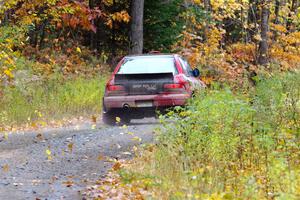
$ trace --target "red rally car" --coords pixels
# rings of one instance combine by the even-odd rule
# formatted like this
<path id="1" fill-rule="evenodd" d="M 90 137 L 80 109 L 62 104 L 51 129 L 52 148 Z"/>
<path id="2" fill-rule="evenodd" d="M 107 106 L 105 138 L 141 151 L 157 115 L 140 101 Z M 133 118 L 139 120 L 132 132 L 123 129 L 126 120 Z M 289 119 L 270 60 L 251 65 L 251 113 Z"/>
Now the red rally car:
<path id="1" fill-rule="evenodd" d="M 193 70 L 185 59 L 176 54 L 146 54 L 142 55 L 126 56 L 119 62 L 106 86 L 103 101 L 103 115 L 102 115 L 104 123 L 112 125 L 116 123 L 116 118 L 119 117 L 123 123 L 129 123 L 131 119 L 140 119 L 145 117 L 154 116 L 157 110 L 163 111 L 167 108 L 178 106 L 184 106 L 189 98 L 192 96 L 195 91 L 205 87 L 205 84 L 199 79 L 200 73 L 198 69 Z"/>

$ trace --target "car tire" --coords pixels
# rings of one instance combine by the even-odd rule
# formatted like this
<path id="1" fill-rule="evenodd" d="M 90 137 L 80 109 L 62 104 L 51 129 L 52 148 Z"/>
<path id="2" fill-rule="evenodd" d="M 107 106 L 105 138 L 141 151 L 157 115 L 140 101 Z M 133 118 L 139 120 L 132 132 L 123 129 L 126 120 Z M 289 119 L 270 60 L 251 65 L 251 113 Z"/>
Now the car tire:
<path id="1" fill-rule="evenodd" d="M 116 116 L 113 112 L 109 111 L 111 112 L 103 112 L 102 115 L 102 120 L 104 124 L 110 125 L 112 126 L 116 124 Z"/>
<path id="2" fill-rule="evenodd" d="M 121 117 L 121 124 L 124 125 L 125 124 L 126 125 L 130 124 L 131 119 L 130 116 L 125 116 L 124 113 Z"/>

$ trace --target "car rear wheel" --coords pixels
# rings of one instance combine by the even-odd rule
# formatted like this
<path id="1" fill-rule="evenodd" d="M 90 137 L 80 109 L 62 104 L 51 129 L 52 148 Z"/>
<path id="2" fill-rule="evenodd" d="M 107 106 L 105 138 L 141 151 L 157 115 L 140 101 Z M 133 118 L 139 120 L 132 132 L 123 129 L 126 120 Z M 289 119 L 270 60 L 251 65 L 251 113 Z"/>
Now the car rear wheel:
<path id="1" fill-rule="evenodd" d="M 115 115 L 111 112 L 103 112 L 102 117 L 103 123 L 109 125 L 115 125 L 116 121 L 116 119 Z"/>

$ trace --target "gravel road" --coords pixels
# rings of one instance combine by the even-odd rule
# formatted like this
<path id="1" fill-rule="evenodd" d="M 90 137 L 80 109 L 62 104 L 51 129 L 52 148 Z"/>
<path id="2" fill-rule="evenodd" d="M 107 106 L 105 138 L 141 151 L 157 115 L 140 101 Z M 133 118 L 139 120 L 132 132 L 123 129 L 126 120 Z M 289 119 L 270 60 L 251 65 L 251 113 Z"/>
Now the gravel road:
<path id="1" fill-rule="evenodd" d="M 116 127 L 107 127 L 101 124 L 94 127 L 90 124 L 83 124 L 85 125 L 50 130 L 48 129 L 32 132 L 11 133 L 7 136 L 0 132 L 0 167 L 0 199 L 2 200 L 37 199 L 68 199 L 72 200 L 81 199 L 78 191 L 83 189 L 88 185 L 93 184 L 96 180 L 105 175 L 112 165 L 106 158 L 112 158 L 121 159 L 130 157 L 129 153 L 134 145 L 153 141 L 153 130 L 160 125 L 153 118 L 137 121 L 126 128 Z M 133 135 L 127 134 L 129 130 Z M 137 137 L 142 139 L 140 142 Z"/>

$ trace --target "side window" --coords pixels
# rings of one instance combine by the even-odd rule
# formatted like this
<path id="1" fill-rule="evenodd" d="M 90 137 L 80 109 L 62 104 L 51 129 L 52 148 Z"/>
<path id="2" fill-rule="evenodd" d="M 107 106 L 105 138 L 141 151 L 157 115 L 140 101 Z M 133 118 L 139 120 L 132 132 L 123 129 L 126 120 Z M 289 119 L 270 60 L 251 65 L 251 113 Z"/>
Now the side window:
<path id="1" fill-rule="evenodd" d="M 184 72 L 187 76 L 193 76 L 192 70 L 193 71 L 191 67 L 188 62 L 184 59 L 180 57 L 179 59 L 183 68 Z"/>

